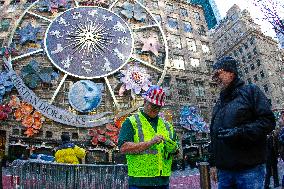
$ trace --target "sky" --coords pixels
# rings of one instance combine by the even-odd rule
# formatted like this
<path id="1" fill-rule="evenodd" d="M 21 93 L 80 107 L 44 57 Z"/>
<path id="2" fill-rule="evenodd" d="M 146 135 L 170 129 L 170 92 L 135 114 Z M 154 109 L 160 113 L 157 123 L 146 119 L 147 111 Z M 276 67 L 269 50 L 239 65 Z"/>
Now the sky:
<path id="1" fill-rule="evenodd" d="M 255 22 L 261 26 L 262 31 L 264 34 L 273 37 L 274 39 L 276 35 L 272 28 L 272 25 L 266 21 L 262 21 L 261 18 L 263 18 L 263 14 L 260 10 L 260 8 L 252 4 L 253 0 L 215 0 L 215 2 L 222 18 L 226 16 L 226 12 L 235 4 L 239 6 L 241 10 L 247 9 L 250 13 Z M 279 11 L 279 15 L 282 15 L 284 19 L 284 11 L 282 12 Z M 284 3 L 280 0 L 281 4 L 284 5 Z"/>

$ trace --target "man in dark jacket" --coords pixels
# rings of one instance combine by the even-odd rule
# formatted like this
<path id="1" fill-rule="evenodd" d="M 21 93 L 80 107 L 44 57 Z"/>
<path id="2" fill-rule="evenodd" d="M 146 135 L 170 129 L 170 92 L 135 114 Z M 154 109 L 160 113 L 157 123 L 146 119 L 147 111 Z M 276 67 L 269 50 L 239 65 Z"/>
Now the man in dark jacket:
<path id="1" fill-rule="evenodd" d="M 216 167 L 218 171 L 218 189 L 228 188 L 251 189 L 262 189 L 264 186 L 266 147 L 266 136 L 275 128 L 275 122 L 270 103 L 264 94 L 257 86 L 252 84 L 246 85 L 238 76 L 238 62 L 231 57 L 224 57 L 216 62 L 213 67 L 214 73 L 213 78 L 221 87 L 220 96 L 213 110 L 210 128 L 211 141 L 212 163 L 211 174 L 216 176 Z"/>

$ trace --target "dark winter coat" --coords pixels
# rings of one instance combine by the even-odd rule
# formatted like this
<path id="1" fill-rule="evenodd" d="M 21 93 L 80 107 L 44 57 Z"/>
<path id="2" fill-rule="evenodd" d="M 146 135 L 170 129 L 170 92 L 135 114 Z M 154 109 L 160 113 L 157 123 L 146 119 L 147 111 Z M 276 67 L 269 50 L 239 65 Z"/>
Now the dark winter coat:
<path id="1" fill-rule="evenodd" d="M 246 86 L 243 81 L 237 78 L 224 90 L 221 91 L 219 99 L 214 107 L 212 117 L 210 128 L 211 140 L 211 148 L 213 163 L 218 169 L 229 170 L 243 170 L 251 168 L 257 165 L 265 163 L 266 159 L 266 137 L 275 127 L 275 121 L 273 113 L 272 114 L 270 103 L 264 94 L 257 86 L 252 84 Z M 231 140 L 219 139 L 217 138 L 218 130 L 221 129 L 236 128 L 242 128 L 241 134 Z"/>

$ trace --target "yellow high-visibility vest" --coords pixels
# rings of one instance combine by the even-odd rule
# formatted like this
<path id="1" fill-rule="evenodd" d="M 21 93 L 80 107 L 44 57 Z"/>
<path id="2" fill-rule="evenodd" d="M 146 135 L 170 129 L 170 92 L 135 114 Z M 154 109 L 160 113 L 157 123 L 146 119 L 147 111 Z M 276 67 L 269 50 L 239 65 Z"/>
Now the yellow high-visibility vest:
<path id="1" fill-rule="evenodd" d="M 138 154 L 126 154 L 128 169 L 128 175 L 135 177 L 145 177 L 166 176 L 170 176 L 171 174 L 172 156 L 168 154 L 165 150 L 164 146 L 164 142 L 159 143 L 161 144 L 156 144 L 152 146 L 148 149 Z M 162 135 L 166 139 L 173 139 L 173 128 L 171 124 L 167 122 L 160 118 L 158 120 L 157 129 L 157 133 L 140 111 L 138 114 L 134 115 L 129 118 L 132 124 L 134 131 L 134 142 L 136 143 L 141 142 L 145 142 L 149 141 L 157 135 Z"/>

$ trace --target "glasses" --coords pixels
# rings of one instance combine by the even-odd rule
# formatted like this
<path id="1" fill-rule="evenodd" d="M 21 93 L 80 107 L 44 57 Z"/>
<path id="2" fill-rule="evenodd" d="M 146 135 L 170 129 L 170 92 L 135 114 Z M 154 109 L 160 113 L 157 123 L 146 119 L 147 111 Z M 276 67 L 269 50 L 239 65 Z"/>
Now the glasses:
<path id="1" fill-rule="evenodd" d="M 220 69 L 222 70 L 216 70 L 216 72 L 214 72 L 212 78 L 213 80 L 217 80 L 217 79 L 222 72 L 224 70 Z"/>

